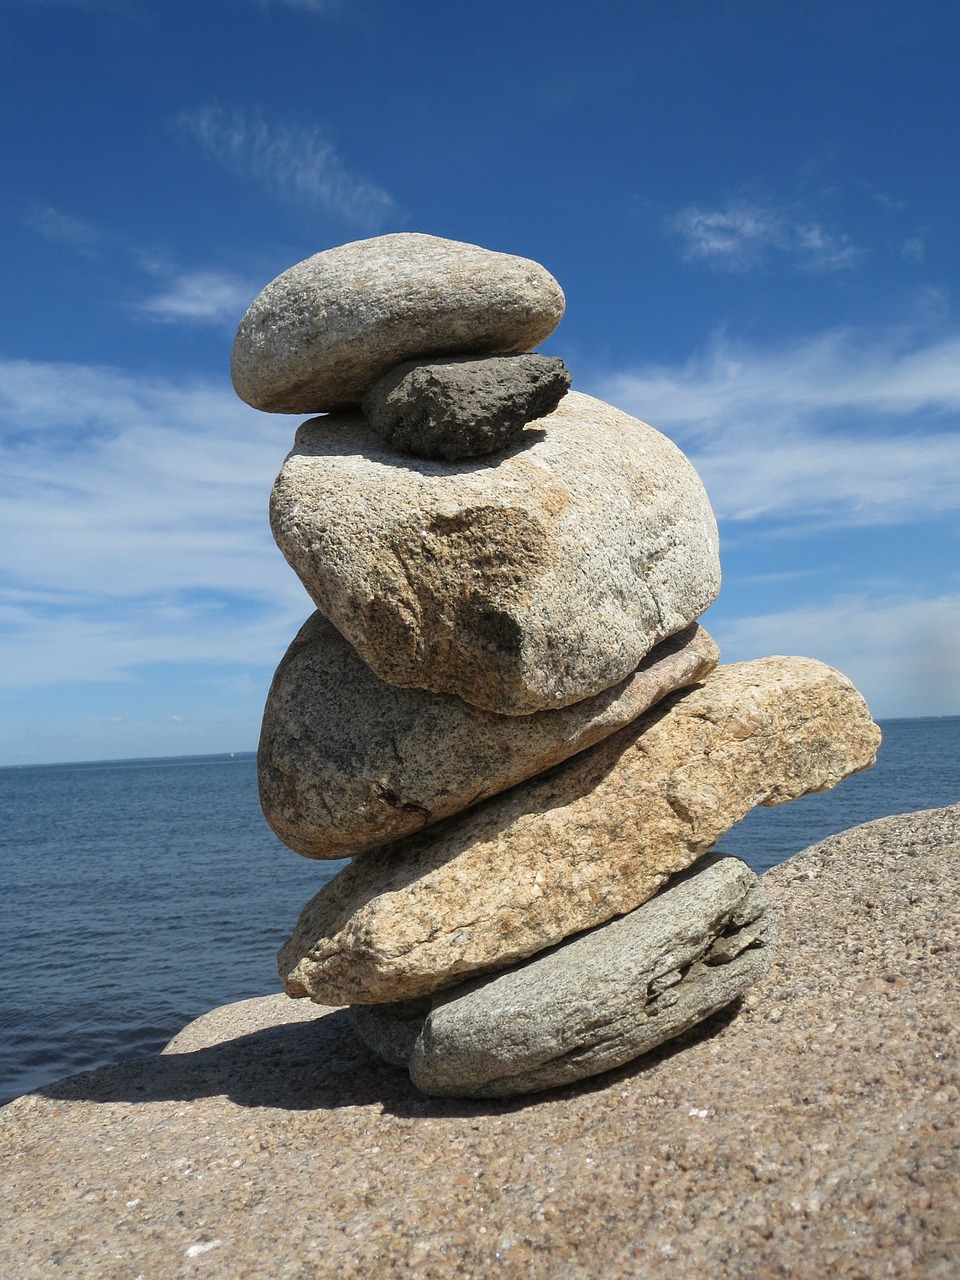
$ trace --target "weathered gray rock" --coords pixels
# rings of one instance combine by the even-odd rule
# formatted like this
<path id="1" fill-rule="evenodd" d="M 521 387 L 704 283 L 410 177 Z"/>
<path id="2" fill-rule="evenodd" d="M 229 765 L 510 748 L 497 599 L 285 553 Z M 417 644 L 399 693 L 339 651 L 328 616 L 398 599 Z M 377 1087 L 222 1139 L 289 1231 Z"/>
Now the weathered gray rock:
<path id="1" fill-rule="evenodd" d="M 544 268 L 530 260 L 420 233 L 397 233 L 343 245 L 315 255 L 284 272 L 258 295 L 241 321 L 233 347 L 231 370 L 237 395 L 254 407 L 273 412 L 314 413 L 357 405 L 373 383 L 398 362 L 436 354 L 505 353 L 530 350 L 554 331 L 564 311 L 564 296 L 558 284 Z"/>
<path id="2" fill-rule="evenodd" d="M 777 804 L 828 788 L 874 762 L 880 735 L 854 685 L 832 668 L 805 658 L 769 658 L 717 668 L 697 687 L 674 694 L 615 735 L 539 777 L 401 842 L 359 855 L 309 902 L 278 958 L 287 993 L 331 1004 L 378 1003 L 412 998 L 452 986 L 474 973 L 501 968 L 640 905 L 710 848 L 719 837 L 758 804 Z"/>
<path id="3" fill-rule="evenodd" d="M 680 450 L 654 429 L 598 400 L 571 392 L 528 433 L 532 441 L 482 465 L 410 459 L 398 466 L 398 456 L 378 439 L 360 415 L 333 415 L 304 423 L 274 487 L 270 510 L 274 537 L 317 605 L 381 678 L 397 685 L 455 694 L 484 709 L 514 715 L 562 707 L 592 696 L 624 679 L 655 644 L 689 624 L 714 600 L 720 584 L 717 527 L 700 479 Z"/>
<path id="4" fill-rule="evenodd" d="M 386 1004 L 349 1006 L 349 1012 L 353 1026 L 366 1045 L 391 1065 L 409 1069 L 411 1057 L 435 999 L 429 996 Z M 469 990 L 471 983 L 466 983 L 452 989 L 452 993 Z"/>
<path id="5" fill-rule="evenodd" d="M 450 461 L 497 452 L 516 442 L 527 424 L 552 412 L 570 387 L 571 378 L 561 358 L 534 355 L 481 357 L 452 357 L 428 362 L 407 362 L 388 372 L 367 392 L 362 403 L 363 412 L 375 432 L 390 445 L 411 455 Z"/>
<path id="6" fill-rule="evenodd" d="M 341 858 L 406 835 L 527 779 L 612 734 L 675 689 L 702 679 L 716 664 L 720 654 L 710 636 L 696 624 L 660 643 L 625 681 L 581 703 L 524 717 L 501 716 L 478 709 L 455 697 L 393 686 L 379 679 L 319 611 L 305 623 L 278 667 L 266 703 L 257 760 L 261 806 L 271 827 L 287 845 L 307 857 Z"/>
<path id="7" fill-rule="evenodd" d="M 473 1097 L 505 1097 L 567 1084 L 624 1064 L 684 1032 L 729 1003 L 761 977 L 769 965 L 775 926 L 773 913 L 754 873 L 738 859 L 717 855 L 702 860 L 634 912 L 582 934 L 509 970 L 463 984 L 429 1000 L 394 1005 L 352 1006 L 353 1023 L 368 1045 L 395 1065 L 408 1065 L 414 1084 L 425 1094 Z"/>

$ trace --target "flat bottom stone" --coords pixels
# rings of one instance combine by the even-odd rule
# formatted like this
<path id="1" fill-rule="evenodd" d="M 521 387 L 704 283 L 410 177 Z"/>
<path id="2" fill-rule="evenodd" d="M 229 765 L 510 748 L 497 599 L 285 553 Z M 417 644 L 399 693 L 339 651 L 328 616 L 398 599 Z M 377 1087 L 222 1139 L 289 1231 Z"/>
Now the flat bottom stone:
<path id="1" fill-rule="evenodd" d="M 670 883 L 660 894 L 629 914 L 577 936 L 506 971 L 464 983 L 434 998 L 350 1008 L 354 1026 L 365 1042 L 391 1064 L 408 1066 L 414 1084 L 426 1095 L 484 1098 L 530 1093 L 580 1080 L 629 1062 L 690 1029 L 756 983 L 768 967 L 775 933 L 773 913 L 754 873 L 738 859 L 712 854 Z"/>

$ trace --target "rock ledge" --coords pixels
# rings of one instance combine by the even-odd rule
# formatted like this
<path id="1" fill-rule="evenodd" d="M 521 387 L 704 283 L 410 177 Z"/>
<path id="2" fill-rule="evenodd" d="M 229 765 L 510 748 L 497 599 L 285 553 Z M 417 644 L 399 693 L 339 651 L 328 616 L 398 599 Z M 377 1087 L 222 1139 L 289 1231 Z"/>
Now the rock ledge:
<path id="1" fill-rule="evenodd" d="M 416 1275 L 443 1280 L 455 1259 L 462 1277 L 633 1277 L 668 1266 L 671 1277 L 889 1277 L 952 1280 L 960 1247 L 960 1044 L 956 941 L 960 933 L 960 810 L 959 806 L 880 820 L 823 841 L 762 877 L 781 920 L 780 949 L 756 999 L 748 992 L 736 1018 L 722 1016 L 648 1059 L 582 1085 L 504 1104 L 424 1099 L 402 1072 L 379 1062 L 353 1035 L 346 1014 L 272 996 L 215 1010 L 181 1032 L 163 1055 L 79 1076 L 9 1104 L 2 1113 L 2 1192 L 9 1210 L 0 1226 L 0 1273 L 30 1280 L 58 1272 L 77 1280 L 137 1275 L 176 1277 Z"/>

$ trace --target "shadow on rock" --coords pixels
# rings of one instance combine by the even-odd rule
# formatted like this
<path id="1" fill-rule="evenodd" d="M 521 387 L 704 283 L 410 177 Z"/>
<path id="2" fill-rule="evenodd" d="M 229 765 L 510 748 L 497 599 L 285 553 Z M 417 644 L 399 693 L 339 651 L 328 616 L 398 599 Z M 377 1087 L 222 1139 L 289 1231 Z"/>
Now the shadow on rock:
<path id="1" fill-rule="evenodd" d="M 162 1054 L 126 1062 L 69 1078 L 36 1091 L 47 1098 L 65 1101 L 124 1102 L 192 1101 L 206 1097 L 224 1096 L 240 1106 L 297 1110 L 326 1109 L 389 1102 L 417 1094 L 405 1073 L 385 1065 L 361 1044 L 350 1026 L 346 1011 L 338 1011 L 314 1020 L 285 1023 L 190 1052 Z"/>
<path id="2" fill-rule="evenodd" d="M 37 1090 L 37 1094 L 57 1101 L 150 1103 L 168 1101 L 184 1102 L 224 1096 L 239 1106 L 301 1111 L 375 1105 L 396 1116 L 475 1116 L 507 1113 L 596 1091 L 637 1076 L 684 1049 L 723 1030 L 735 1016 L 735 1006 L 706 1020 L 692 1031 L 624 1066 L 578 1083 L 537 1094 L 500 1099 L 429 1098 L 417 1092 L 403 1069 L 389 1066 L 363 1045 L 351 1026 L 345 1009 L 309 1021 L 285 1023 L 191 1052 L 154 1055 L 70 1077 Z"/>

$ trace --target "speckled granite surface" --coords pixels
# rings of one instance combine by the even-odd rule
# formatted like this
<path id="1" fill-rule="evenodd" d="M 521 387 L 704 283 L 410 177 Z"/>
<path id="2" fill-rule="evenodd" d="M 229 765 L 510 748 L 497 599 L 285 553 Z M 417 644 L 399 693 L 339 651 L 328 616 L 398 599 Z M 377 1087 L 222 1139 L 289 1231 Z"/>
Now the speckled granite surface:
<path id="1" fill-rule="evenodd" d="M 216 1010 L 184 1030 L 162 1056 L 82 1075 L 0 1110 L 2 1161 L 0 1272 L 4 1277 L 443 1277 L 870 1277 L 956 1277 L 960 1264 L 960 805 L 876 822 L 817 845 L 763 877 L 782 919 L 779 958 L 760 989 L 748 992 L 736 1016 L 725 1015 L 647 1060 L 580 1086 L 501 1105 L 423 1099 L 400 1072 L 378 1062 L 354 1039 L 345 1014 L 274 996 Z"/>

